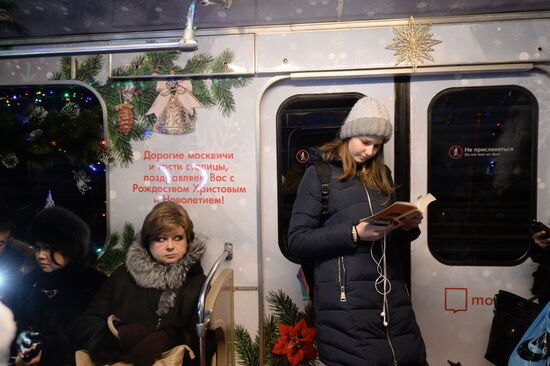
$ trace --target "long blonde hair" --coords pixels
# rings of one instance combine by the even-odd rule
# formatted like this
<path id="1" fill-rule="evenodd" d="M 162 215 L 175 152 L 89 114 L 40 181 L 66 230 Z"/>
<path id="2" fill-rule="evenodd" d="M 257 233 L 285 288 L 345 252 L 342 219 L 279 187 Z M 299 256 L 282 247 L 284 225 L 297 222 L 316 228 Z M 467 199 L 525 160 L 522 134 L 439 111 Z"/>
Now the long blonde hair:
<path id="1" fill-rule="evenodd" d="M 343 167 L 343 174 L 337 177 L 340 181 L 344 181 L 356 175 L 359 175 L 361 182 L 367 187 L 379 190 L 389 199 L 393 193 L 394 189 L 389 179 L 384 161 L 383 148 L 382 144 L 377 154 L 372 158 L 366 161 L 360 172 L 357 171 L 357 165 L 349 151 L 349 139 L 343 140 L 339 138 L 335 139 L 323 145 L 319 148 L 322 154 L 323 161 L 330 162 L 336 157 L 340 157 Z"/>

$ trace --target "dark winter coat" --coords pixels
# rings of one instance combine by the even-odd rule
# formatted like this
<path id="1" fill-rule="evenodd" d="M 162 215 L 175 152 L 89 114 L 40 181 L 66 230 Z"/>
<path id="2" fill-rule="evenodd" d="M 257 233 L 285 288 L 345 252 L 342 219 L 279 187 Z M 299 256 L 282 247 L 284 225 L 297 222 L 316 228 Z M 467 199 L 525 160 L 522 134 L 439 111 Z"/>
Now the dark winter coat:
<path id="1" fill-rule="evenodd" d="M 74 336 L 77 320 L 105 279 L 105 275 L 90 267 L 81 267 L 70 264 L 68 266 L 49 273 L 43 272 L 38 268 L 26 275 L 23 280 L 14 312 L 19 332 L 30 329 L 38 331 L 43 335 L 40 366 L 54 366 L 75 365 L 75 359 L 74 355 L 75 349 Z"/>
<path id="2" fill-rule="evenodd" d="M 293 209 L 289 230 L 289 250 L 295 255 L 301 257 L 313 257 L 315 262 L 314 274 L 315 278 L 314 305 L 318 351 L 321 361 L 327 365 L 360 366 L 384 366 L 393 365 L 394 356 L 399 365 L 426 365 L 426 355 L 424 343 L 412 309 L 409 294 L 396 248 L 401 244 L 416 239 L 420 232 L 418 228 L 407 231 L 398 229 L 387 235 L 386 257 L 387 261 L 387 277 L 392 284 L 387 299 L 389 307 L 388 327 L 384 327 L 382 318 L 383 298 L 375 289 L 375 280 L 380 276 L 370 251 L 376 259 L 380 260 L 383 241 L 354 243 L 352 237 L 352 226 L 362 218 L 371 215 L 366 192 L 358 177 L 342 181 L 334 178 L 342 174 L 341 163 L 331 163 L 332 177 L 329 183 L 329 214 L 323 224 L 321 215 L 322 207 L 320 181 L 313 166 L 307 169 L 301 182 Z M 377 190 L 369 189 L 374 213 L 384 208 L 385 197 Z"/>
<path id="3" fill-rule="evenodd" d="M 550 248 L 542 248 L 533 242 L 530 252 L 531 257 L 534 262 L 541 263 L 533 274 L 534 280 L 532 290 L 533 294 L 537 296 L 540 304 L 544 307 L 550 300 Z"/>
<path id="4" fill-rule="evenodd" d="M 193 362 L 187 359 L 185 365 L 198 365 L 199 348 L 196 330 L 196 312 L 200 291 L 205 280 L 200 260 L 206 248 L 204 238 L 197 236 L 189 245 L 186 255 L 177 263 L 170 265 L 163 265 L 155 261 L 138 240 L 130 246 L 124 266 L 119 267 L 101 288 L 79 321 L 78 335 L 82 348 L 88 350 L 92 358 L 98 364 L 112 363 L 118 361 L 130 361 L 130 353 L 121 351 L 118 340 L 107 329 L 107 319 L 112 313 L 125 324 L 136 323 L 146 326 L 150 332 L 163 329 L 169 333 L 170 343 L 165 350 L 181 344 L 187 344 L 197 356 Z M 212 350 L 212 341 L 209 337 L 208 350 Z"/>

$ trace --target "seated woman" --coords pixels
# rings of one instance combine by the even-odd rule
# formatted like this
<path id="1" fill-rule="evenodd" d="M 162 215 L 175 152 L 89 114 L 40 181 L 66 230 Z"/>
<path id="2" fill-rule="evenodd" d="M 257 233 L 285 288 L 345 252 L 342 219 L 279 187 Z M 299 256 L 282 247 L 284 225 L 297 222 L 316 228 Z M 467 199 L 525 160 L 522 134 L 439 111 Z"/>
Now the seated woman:
<path id="1" fill-rule="evenodd" d="M 76 321 L 105 279 L 105 275 L 89 266 L 91 259 L 89 247 L 90 229 L 84 221 L 69 210 L 59 207 L 51 207 L 43 210 L 34 217 L 29 226 L 30 242 L 35 250 L 35 257 L 39 267 L 26 275 L 22 281 L 14 311 L 18 329 L 17 343 L 18 349 L 13 351 L 17 365 L 30 366 L 34 365 L 47 366 L 55 366 L 74 365 L 74 353 L 75 347 L 73 333 L 76 326 Z"/>
<path id="2" fill-rule="evenodd" d="M 187 344 L 198 355 L 198 338 L 196 334 L 196 309 L 201 288 L 205 280 L 200 261 L 206 247 L 205 240 L 195 236 L 192 222 L 184 208 L 173 202 L 161 202 L 154 207 L 144 220 L 140 236 L 129 248 L 124 265 L 118 268 L 99 291 L 79 321 L 79 336 L 82 347 L 88 351 L 95 364 L 102 364 L 124 361 L 140 366 L 152 365 L 161 353 L 180 344 Z M 121 321 L 117 325 L 118 339 L 108 330 L 107 319 L 112 314 Z M 198 357 L 193 361 L 186 359 L 184 365 L 198 364 Z"/>

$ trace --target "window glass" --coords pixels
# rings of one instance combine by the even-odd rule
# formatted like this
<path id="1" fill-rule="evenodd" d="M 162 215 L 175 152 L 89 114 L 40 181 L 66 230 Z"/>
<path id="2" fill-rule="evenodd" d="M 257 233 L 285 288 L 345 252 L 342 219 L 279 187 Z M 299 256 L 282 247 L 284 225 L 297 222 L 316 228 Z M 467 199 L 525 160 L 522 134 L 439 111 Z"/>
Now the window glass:
<path id="1" fill-rule="evenodd" d="M 308 95 L 300 95 L 289 98 L 279 108 L 277 116 L 278 159 L 279 193 L 279 244 L 282 249 L 286 247 L 289 221 L 298 186 L 305 170 L 315 159 L 315 152 L 311 148 L 320 146 L 329 141 L 333 140 L 351 108 L 362 95 L 357 93 L 344 93 L 346 94 Z M 288 255 L 284 249 L 283 254 Z"/>
<path id="2" fill-rule="evenodd" d="M 436 96 L 429 107 L 429 156 L 428 189 L 438 200 L 429 206 L 428 243 L 432 254 L 443 263 L 461 265 L 513 265 L 525 257 L 530 241 L 528 226 L 536 211 L 536 174 L 537 104 L 532 94 L 523 88 L 515 86 L 497 86 L 447 89 Z"/>
<path id="3" fill-rule="evenodd" d="M 16 223 L 15 237 L 25 241 L 27 225 L 35 214 L 46 206 L 51 205 L 65 207 L 75 212 L 91 226 L 94 249 L 104 246 L 106 232 L 106 183 L 105 162 L 108 156 L 103 129 L 103 111 L 99 100 L 89 89 L 80 85 L 67 85 L 54 84 L 38 86 L 0 86 L 0 126 L 3 138 L 0 147 L 0 206 L 4 214 L 11 217 Z"/>

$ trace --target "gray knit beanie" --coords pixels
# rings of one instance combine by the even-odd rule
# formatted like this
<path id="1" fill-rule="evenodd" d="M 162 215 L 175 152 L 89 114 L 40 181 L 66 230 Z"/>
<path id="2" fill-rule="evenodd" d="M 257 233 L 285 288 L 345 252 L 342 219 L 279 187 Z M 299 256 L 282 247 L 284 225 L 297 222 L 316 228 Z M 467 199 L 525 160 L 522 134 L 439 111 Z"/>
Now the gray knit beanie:
<path id="1" fill-rule="evenodd" d="M 377 100 L 366 95 L 355 103 L 341 128 L 339 137 L 342 139 L 353 138 L 351 137 L 370 135 L 383 137 L 384 143 L 388 142 L 392 135 L 393 127 L 390 121 L 388 112 L 384 105 Z"/>

